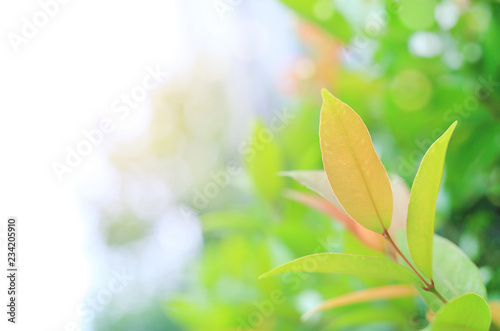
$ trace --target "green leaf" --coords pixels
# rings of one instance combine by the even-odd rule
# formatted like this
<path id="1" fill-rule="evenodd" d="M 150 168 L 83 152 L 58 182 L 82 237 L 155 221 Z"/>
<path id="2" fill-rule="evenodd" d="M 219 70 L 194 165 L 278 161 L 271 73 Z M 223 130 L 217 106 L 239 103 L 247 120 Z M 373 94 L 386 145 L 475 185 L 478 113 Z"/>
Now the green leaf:
<path id="1" fill-rule="evenodd" d="M 432 263 L 433 241 L 435 217 L 436 202 L 442 178 L 447 147 L 449 141 L 457 122 L 454 122 L 443 135 L 434 142 L 425 154 L 422 160 L 411 190 L 407 222 L 407 234 L 408 246 L 411 257 L 416 266 L 429 280 L 432 279 Z"/>
<path id="2" fill-rule="evenodd" d="M 390 227 L 393 208 L 393 199 L 391 185 L 386 170 L 375 152 L 368 130 L 360 117 L 347 105 L 336 98 L 327 91 L 322 90 L 323 104 L 320 121 L 320 142 L 323 158 L 324 167 L 327 177 L 335 195 L 347 214 L 364 227 L 372 231 L 382 233 Z"/>
<path id="3" fill-rule="evenodd" d="M 260 276 L 259 279 L 282 273 L 297 272 L 311 272 L 328 273 L 347 274 L 385 278 L 407 282 L 422 286 L 422 283 L 418 277 L 407 268 L 401 265 L 387 259 L 361 255 L 356 255 L 333 253 L 320 253 L 306 256 L 284 264 Z"/>
<path id="4" fill-rule="evenodd" d="M 296 0 L 280 0 L 285 4 L 301 16 L 306 19 L 315 23 L 332 35 L 345 42 L 346 42 L 352 37 L 352 30 L 349 24 L 343 16 L 339 12 L 335 10 L 331 1 L 317 0 L 310 1 Z"/>
<path id="5" fill-rule="evenodd" d="M 313 191 L 329 201 L 343 213 L 345 212 L 333 193 L 324 170 L 296 170 L 294 171 L 286 171 L 280 172 L 281 175 L 289 177 Z M 392 236 L 396 231 L 406 229 L 406 220 L 408 212 L 408 205 L 410 193 L 409 188 L 402 178 L 392 174 L 390 177 L 390 181 L 394 198 L 393 205 L 394 210 L 392 216 L 391 227 L 389 230 Z"/>
<path id="6" fill-rule="evenodd" d="M 441 310 L 439 310 L 431 322 L 430 327 L 430 331 L 450 331 L 461 330 L 484 331 L 488 331 L 491 321 L 491 316 L 489 307 L 485 300 L 476 294 L 468 293 L 449 301 Z"/>
<path id="7" fill-rule="evenodd" d="M 447 300 L 451 300 L 461 295 L 468 293 L 475 293 L 487 300 L 487 293 L 479 271 L 476 265 L 458 247 L 448 240 L 435 234 L 434 239 L 433 255 L 434 282 L 436 290 Z M 417 288 L 431 310 L 438 311 L 444 304 L 433 294 Z"/>

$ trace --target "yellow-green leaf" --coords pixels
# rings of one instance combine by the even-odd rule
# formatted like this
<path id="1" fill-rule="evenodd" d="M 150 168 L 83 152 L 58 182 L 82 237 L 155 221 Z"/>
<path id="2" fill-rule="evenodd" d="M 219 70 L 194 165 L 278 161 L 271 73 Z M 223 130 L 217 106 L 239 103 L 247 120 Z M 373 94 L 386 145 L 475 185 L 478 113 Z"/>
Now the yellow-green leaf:
<path id="1" fill-rule="evenodd" d="M 322 90 L 323 102 L 320 121 L 320 142 L 324 167 L 329 182 L 336 197 L 346 212 L 357 222 L 366 228 L 375 232 L 382 233 L 390 228 L 393 206 L 393 199 L 390 181 L 385 169 L 374 149 L 369 132 L 361 118 L 347 105 L 336 98 L 327 91 Z"/>
<path id="2" fill-rule="evenodd" d="M 397 280 L 412 283 L 419 286 L 423 286 L 419 278 L 407 268 L 397 263 L 391 261 L 387 259 L 369 256 L 334 253 L 320 253 L 303 257 L 284 264 L 258 277 L 263 278 L 282 273 L 297 272 L 309 272 L 328 273 L 347 274 L 385 278 Z"/>
<path id="3" fill-rule="evenodd" d="M 338 210 L 333 216 L 336 218 L 347 218 L 351 220 L 349 216 L 345 215 L 345 212 L 333 193 L 324 170 L 295 170 L 293 171 L 286 171 L 280 172 L 280 175 L 289 177 L 320 195 L 333 204 Z M 406 220 L 408 212 L 408 206 L 410 195 L 410 191 L 407 185 L 402 178 L 393 174 L 389 174 L 393 195 L 393 209 L 391 225 L 389 232 L 392 236 L 396 235 L 397 231 L 402 230 L 406 230 Z M 299 200 L 297 194 L 289 192 L 288 197 L 300 202 L 305 203 Z M 373 233 L 353 221 L 358 228 L 363 230 L 367 233 Z M 340 216 L 343 213 L 345 217 Z"/>
<path id="4" fill-rule="evenodd" d="M 433 280 L 435 288 L 446 300 L 451 300 L 454 298 L 467 293 L 474 293 L 486 299 L 487 299 L 487 292 L 479 271 L 477 267 L 461 249 L 447 239 L 435 234 L 433 246 Z M 441 308 L 443 304 L 433 293 L 419 289 L 420 294 L 432 311 L 436 312 Z"/>
<path id="5" fill-rule="evenodd" d="M 485 300 L 476 294 L 472 293 L 467 293 L 450 301 L 438 311 L 431 322 L 429 330 L 432 331 L 457 331 L 461 330 L 482 331 L 488 331 L 491 321 L 491 316 L 489 307 Z"/>
<path id="6" fill-rule="evenodd" d="M 418 295 L 417 291 L 413 286 L 407 285 L 397 284 L 395 285 L 389 285 L 348 293 L 326 301 L 303 315 L 302 319 L 306 320 L 316 313 L 326 310 L 358 303 L 367 302 L 378 300 L 385 300 L 389 299 L 414 296 Z"/>
<path id="7" fill-rule="evenodd" d="M 442 178 L 447 147 L 451 136 L 456 125 L 455 121 L 443 135 L 432 144 L 422 159 L 420 166 L 412 186 L 408 211 L 407 226 L 407 234 L 408 246 L 411 257 L 416 266 L 429 280 L 432 279 L 432 257 L 436 202 Z"/>
<path id="8" fill-rule="evenodd" d="M 500 328 L 500 301 L 493 301 L 489 302 L 489 305 L 492 317 L 492 321 L 497 328 Z"/>

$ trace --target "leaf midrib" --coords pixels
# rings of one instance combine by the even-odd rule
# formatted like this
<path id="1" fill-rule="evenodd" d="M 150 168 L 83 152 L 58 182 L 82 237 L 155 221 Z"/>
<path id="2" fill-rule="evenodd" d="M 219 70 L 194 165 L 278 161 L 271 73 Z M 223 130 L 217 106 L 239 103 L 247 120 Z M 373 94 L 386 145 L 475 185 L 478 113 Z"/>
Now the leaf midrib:
<path id="1" fill-rule="evenodd" d="M 364 185 L 368 193 L 369 198 L 373 208 L 374 209 L 380 224 L 381 224 L 383 230 L 386 231 L 386 230 L 379 213 L 375 205 L 371 192 L 369 188 L 365 177 L 358 160 L 352 144 L 347 133 L 343 124 L 341 116 L 339 116 L 339 122 L 342 129 L 342 131 L 348 142 L 350 149 L 351 150 L 354 157 L 355 162 L 363 180 Z M 343 106 L 347 106 L 348 107 L 345 103 L 341 102 Z M 368 134 L 369 138 L 371 143 L 371 138 L 369 133 Z"/>

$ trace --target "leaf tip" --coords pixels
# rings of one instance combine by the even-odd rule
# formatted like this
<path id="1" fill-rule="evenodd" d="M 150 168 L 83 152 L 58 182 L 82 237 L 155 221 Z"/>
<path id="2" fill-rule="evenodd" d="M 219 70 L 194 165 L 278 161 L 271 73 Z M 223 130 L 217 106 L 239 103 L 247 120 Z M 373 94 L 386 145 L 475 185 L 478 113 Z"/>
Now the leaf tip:
<path id="1" fill-rule="evenodd" d="M 324 87 L 321 91 L 321 95 L 322 95 L 323 102 L 337 100 L 337 98 L 325 88 Z"/>
<path id="2" fill-rule="evenodd" d="M 453 133 L 457 125 L 458 125 L 458 121 L 457 120 L 453 122 L 449 127 L 443 134 L 443 136 L 446 136 L 447 135 L 451 137 L 451 136 Z"/>
<path id="3" fill-rule="evenodd" d="M 331 94 L 330 93 L 326 88 L 322 88 L 321 90 L 321 94 L 323 98 L 323 99 L 327 97 L 327 96 Z"/>
<path id="4" fill-rule="evenodd" d="M 451 124 L 450 129 L 453 130 L 454 130 L 458 123 L 458 120 L 456 120 Z"/>

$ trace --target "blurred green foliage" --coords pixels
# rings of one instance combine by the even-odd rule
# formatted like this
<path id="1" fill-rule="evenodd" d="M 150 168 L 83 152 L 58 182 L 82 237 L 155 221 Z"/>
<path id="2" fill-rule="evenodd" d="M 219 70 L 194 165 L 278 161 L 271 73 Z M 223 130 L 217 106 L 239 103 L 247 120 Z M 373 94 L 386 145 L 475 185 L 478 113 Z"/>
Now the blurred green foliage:
<path id="1" fill-rule="evenodd" d="M 276 176 L 279 170 L 322 169 L 318 135 L 321 87 L 326 87 L 358 112 L 369 128 L 376 148 L 388 172 L 400 174 L 410 186 L 424 152 L 455 119 L 459 122 L 448 150 L 444 180 L 438 201 L 437 232 L 459 246 L 479 266 L 491 300 L 500 298 L 500 62 L 498 53 L 500 42 L 500 1 L 442 1 L 426 0 L 378 1 L 280 0 L 281 4 L 300 18 L 297 31 L 306 52 L 316 66 L 314 77 L 303 83 L 294 99 L 296 106 L 295 116 L 283 130 L 270 131 L 271 121 L 262 120 L 255 125 L 250 144 L 240 151 L 245 172 L 232 179 L 224 194 L 210 206 L 227 206 L 218 210 L 207 208 L 201 216 L 203 226 L 204 248 L 197 261 L 188 268 L 194 279 L 189 278 L 173 297 L 163 303 L 162 319 L 154 308 L 148 313 L 163 325 L 162 330 L 197 331 L 284 330 L 417 330 L 425 328 L 427 307 L 421 299 L 402 299 L 359 304 L 327 311 L 306 322 L 300 322 L 300 315 L 323 300 L 356 290 L 393 283 L 386 280 L 336 275 L 286 275 L 258 281 L 256 277 L 273 267 L 298 257 L 318 252 L 342 252 L 377 255 L 331 219 L 284 197 L 286 189 L 306 190 L 294 181 Z M 108 225 L 108 244 L 115 245 L 135 240 L 138 219 L 131 217 L 128 224 L 134 235 L 125 235 L 119 226 Z M 115 329 L 155 329 L 130 317 L 120 321 Z M 155 120 L 160 132 L 172 119 Z M 174 139 L 167 136 L 156 145 L 161 155 L 164 141 Z M 300 29 L 312 25 L 319 28 L 311 33 Z M 249 185 L 241 190 L 241 182 Z"/>
<path id="2" fill-rule="evenodd" d="M 283 197 L 285 188 L 305 189 L 289 180 L 276 180 L 276 164 L 280 164 L 285 169 L 310 168 L 322 168 L 317 130 L 318 126 L 318 111 L 313 108 L 303 108 L 282 132 L 273 132 L 261 123 L 255 126 L 252 142 L 260 142 L 258 153 L 247 153 L 248 176 L 254 187 L 246 203 L 237 202 L 237 197 L 228 210 L 208 213 L 202 216 L 204 231 L 205 247 L 199 264 L 191 270 L 199 276 L 199 283 L 188 288 L 166 304 L 166 313 L 187 330 L 355 330 L 356 325 L 370 324 L 373 330 L 416 330 L 425 324 L 425 311 L 416 299 L 402 299 L 372 304 L 358 304 L 352 307 L 340 308 L 323 316 L 304 323 L 300 322 L 301 315 L 325 299 L 363 288 L 396 283 L 391 281 L 366 277 L 349 277 L 340 275 L 290 274 L 259 281 L 257 277 L 271 268 L 296 257 L 318 252 L 345 252 L 376 255 L 382 254 L 366 247 L 339 225 L 323 215 Z M 262 131 L 270 133 L 272 140 L 263 139 Z M 305 132 L 299 138 L 296 132 Z"/>
<path id="3" fill-rule="evenodd" d="M 410 185 L 423 154 L 435 139 L 456 119 L 459 123 L 449 148 L 446 171 L 438 208 L 437 231 L 461 246 L 485 272 L 489 292 L 498 295 L 500 288 L 500 196 L 500 63 L 498 49 L 500 42 L 500 3 L 496 1 L 404 1 L 365 1 L 364 6 L 352 4 L 360 13 L 361 18 L 353 22 L 355 34 L 342 48 L 340 52 L 346 62 L 339 66 L 338 74 L 331 79 L 328 86 L 337 96 L 359 112 L 369 128 L 376 147 L 388 171 L 402 176 Z M 321 26 L 321 17 L 316 17 L 316 23 Z M 326 33 L 335 33 L 327 29 Z"/>
<path id="4" fill-rule="evenodd" d="M 282 0 L 290 9 L 334 38 L 340 56 L 331 56 L 331 66 L 338 69 L 323 84 L 360 113 L 370 129 L 377 150 L 389 172 L 400 174 L 410 185 L 423 154 L 434 140 L 456 119 L 459 123 L 448 152 L 444 183 L 438 204 L 437 232 L 457 243 L 480 267 L 491 297 L 498 297 L 500 290 L 500 73 L 498 50 L 500 42 L 500 3 L 496 1 L 373 1 L 357 2 L 338 8 L 330 1 L 302 1 Z M 396 300 L 341 308 L 306 323 L 299 323 L 300 314 L 321 300 L 354 290 L 387 283 L 387 281 L 329 275 L 286 276 L 257 282 L 258 275 L 281 263 L 300 256 L 323 251 L 366 253 L 367 249 L 349 234 L 326 217 L 281 197 L 285 188 L 304 189 L 289 181 L 285 182 L 275 175 L 278 170 L 322 168 L 317 131 L 320 102 L 319 95 L 301 95 L 296 118 L 246 164 L 249 178 L 254 184 L 253 194 L 244 205 L 237 198 L 229 210 L 203 215 L 206 244 L 199 264 L 200 284 L 167 304 L 169 315 L 188 330 L 366 330 L 361 324 L 369 324 L 368 330 L 417 330 L 425 326 L 425 305 L 417 299 Z M 262 311 L 262 303 L 271 300 L 274 290 L 283 296 L 282 303 L 273 305 L 272 312 Z M 258 124 L 254 141 L 264 127 Z"/>

